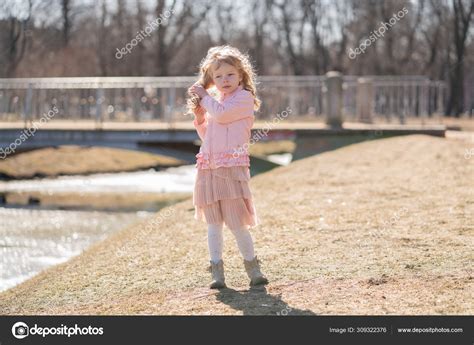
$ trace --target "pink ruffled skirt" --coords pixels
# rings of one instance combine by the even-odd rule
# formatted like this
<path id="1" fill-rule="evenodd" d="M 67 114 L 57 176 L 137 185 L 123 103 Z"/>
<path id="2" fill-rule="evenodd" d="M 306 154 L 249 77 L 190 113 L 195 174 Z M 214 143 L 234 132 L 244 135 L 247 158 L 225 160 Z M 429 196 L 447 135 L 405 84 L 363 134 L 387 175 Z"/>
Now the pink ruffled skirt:
<path id="1" fill-rule="evenodd" d="M 198 169 L 194 188 L 193 199 L 193 204 L 195 207 L 195 213 L 194 218 L 210 224 L 217 224 L 224 223 L 227 227 L 232 229 L 253 227 L 259 223 L 255 207 L 253 203 L 251 191 L 249 186 L 250 176 L 249 166 L 233 166 L 231 167 L 219 167 L 215 169 Z"/>

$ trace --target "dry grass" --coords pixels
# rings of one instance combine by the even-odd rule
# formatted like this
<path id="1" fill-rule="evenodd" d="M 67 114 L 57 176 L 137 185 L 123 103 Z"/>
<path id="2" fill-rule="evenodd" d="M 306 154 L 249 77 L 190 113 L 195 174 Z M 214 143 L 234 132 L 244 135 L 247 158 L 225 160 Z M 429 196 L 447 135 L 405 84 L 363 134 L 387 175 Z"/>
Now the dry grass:
<path id="1" fill-rule="evenodd" d="M 258 255 L 262 258 L 263 267 L 271 282 L 266 289 L 248 289 L 240 257 L 231 234 L 226 229 L 225 258 L 229 289 L 219 292 L 208 290 L 206 226 L 193 220 L 193 207 L 190 199 L 160 211 L 154 218 L 158 225 L 150 228 L 143 224 L 128 228 L 93 246 L 81 255 L 64 264 L 53 267 L 24 283 L 0 294 L 0 314 L 278 314 L 473 314 L 473 264 L 474 158 L 464 159 L 464 150 L 474 145 L 465 141 L 414 135 L 360 143 L 305 159 L 255 177 L 251 181 L 261 225 L 253 230 Z"/>
<path id="2" fill-rule="evenodd" d="M 295 149 L 295 142 L 290 140 L 279 140 L 277 141 L 258 142 L 253 145 L 249 146 L 249 154 L 257 156 L 265 156 L 273 154 L 286 153 L 293 153 Z"/>
<path id="3" fill-rule="evenodd" d="M 180 160 L 170 157 L 140 152 L 110 148 L 100 147 L 63 146 L 58 148 L 48 148 L 36 150 L 16 155 L 0 161 L 0 172 L 8 176 L 16 178 L 30 178 L 37 175 L 44 176 L 49 176 L 81 174 L 127 171 L 131 171 L 149 168 L 159 166 L 176 166 L 182 164 Z"/>
<path id="4" fill-rule="evenodd" d="M 115 192 L 104 193 L 84 192 L 57 192 L 53 193 L 47 192 L 38 192 L 31 191 L 27 192 L 11 192 L 5 195 L 7 204 L 26 205 L 31 198 L 38 200 L 41 206 L 62 209 L 76 209 L 111 211 L 129 211 L 152 210 L 158 210 L 166 206 L 171 205 L 189 198 L 193 193 L 143 193 L 139 192 L 135 193 L 129 192 L 125 193 Z"/>

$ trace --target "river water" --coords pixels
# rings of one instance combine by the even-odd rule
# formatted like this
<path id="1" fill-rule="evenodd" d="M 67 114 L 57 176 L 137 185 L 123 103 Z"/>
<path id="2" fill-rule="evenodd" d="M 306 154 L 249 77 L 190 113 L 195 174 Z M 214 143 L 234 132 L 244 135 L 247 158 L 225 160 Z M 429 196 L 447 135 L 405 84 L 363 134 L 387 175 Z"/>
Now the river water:
<path id="1" fill-rule="evenodd" d="M 145 219 L 153 214 L 152 212 L 112 212 L 44 210 L 5 208 L 0 208 L 0 291 L 12 287 L 52 265 L 66 261 L 71 257 L 79 254 L 90 245 L 135 222 Z"/>
<path id="2" fill-rule="evenodd" d="M 137 222 L 143 221 L 155 212 L 113 212 L 46 209 L 23 206 L 21 207 L 0 207 L 0 292 L 13 287 L 50 266 L 64 262 L 83 251 L 92 244 L 105 238 L 111 234 Z M 118 173 L 66 176 L 49 178 L 0 182 L 0 192 L 41 192 L 50 194 L 74 192 L 89 193 L 107 193 L 120 191 L 120 193 L 192 193 L 196 174 L 194 164 L 158 171 L 154 170 Z M 291 161 L 291 154 L 267 156 L 269 160 L 285 165 Z"/>
<path id="3" fill-rule="evenodd" d="M 61 176 L 57 178 L 49 178 L 0 182 L 0 192 L 34 192 L 40 191 L 49 193 L 62 192 L 75 192 L 79 190 L 82 192 L 91 192 L 100 193 L 115 192 L 119 190 L 124 193 L 131 192 L 157 193 L 178 192 L 192 192 L 196 171 L 194 165 L 187 165 L 159 171 L 152 170 L 133 172 L 95 174 L 89 175 Z"/>
<path id="4" fill-rule="evenodd" d="M 105 238 L 113 233 L 153 215 L 155 212 L 113 212 L 91 211 L 53 210 L 34 208 L 0 207 L 0 291 L 6 290 L 31 277 L 50 266 L 67 261 L 71 257 L 79 254 L 92 244 Z M 68 176 L 52 178 L 0 182 L 0 192 L 46 192 L 53 195 L 58 192 L 105 193 L 111 192 L 132 193 L 142 192 L 147 193 L 192 192 L 196 172 L 193 164 L 159 171 L 155 170 L 121 173 Z"/>

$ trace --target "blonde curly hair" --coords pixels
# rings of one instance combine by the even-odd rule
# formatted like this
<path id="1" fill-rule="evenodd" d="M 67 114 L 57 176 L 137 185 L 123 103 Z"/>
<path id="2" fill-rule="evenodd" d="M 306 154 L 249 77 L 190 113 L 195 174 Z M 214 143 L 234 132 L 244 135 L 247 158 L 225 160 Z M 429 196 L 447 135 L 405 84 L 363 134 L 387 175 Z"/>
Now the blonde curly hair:
<path id="1" fill-rule="evenodd" d="M 259 110 L 261 102 L 257 96 L 256 91 L 256 74 L 253 66 L 251 63 L 248 55 L 241 52 L 236 48 L 228 45 L 224 45 L 222 46 L 216 46 L 209 49 L 205 58 L 201 60 L 199 71 L 198 81 L 206 90 L 214 86 L 212 75 L 213 70 L 219 68 L 222 63 L 226 63 L 236 68 L 242 78 L 243 89 L 249 91 L 254 97 L 254 110 Z M 200 98 L 188 90 L 187 109 L 187 113 L 193 113 L 199 106 Z"/>

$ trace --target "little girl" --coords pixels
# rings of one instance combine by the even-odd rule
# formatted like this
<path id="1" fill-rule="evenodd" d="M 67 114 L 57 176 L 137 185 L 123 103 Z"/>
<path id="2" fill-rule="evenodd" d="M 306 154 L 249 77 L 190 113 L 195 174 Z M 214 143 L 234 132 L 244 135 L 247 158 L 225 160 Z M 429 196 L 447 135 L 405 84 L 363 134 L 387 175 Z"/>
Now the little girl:
<path id="1" fill-rule="evenodd" d="M 249 186 L 250 179 L 248 145 L 254 120 L 254 110 L 258 110 L 260 102 L 256 95 L 255 74 L 247 56 L 241 53 L 238 49 L 228 46 L 218 46 L 209 49 L 207 55 L 200 64 L 199 81 L 189 89 L 188 109 L 194 113 L 194 125 L 202 142 L 197 158 L 197 176 L 194 189 L 193 202 L 195 209 L 195 219 L 208 223 L 208 241 L 210 257 L 210 270 L 212 277 L 210 288 L 226 288 L 222 256 L 223 246 L 223 224 L 227 226 L 235 236 L 239 250 L 244 260 L 244 265 L 250 280 L 250 285 L 268 284 L 268 279 L 260 272 L 259 261 L 255 255 L 253 240 L 248 228 L 259 225 Z M 207 89 L 217 91 L 217 98 L 210 95 Z"/>

